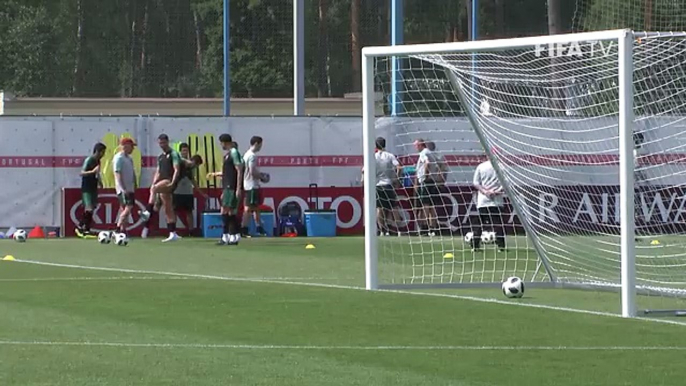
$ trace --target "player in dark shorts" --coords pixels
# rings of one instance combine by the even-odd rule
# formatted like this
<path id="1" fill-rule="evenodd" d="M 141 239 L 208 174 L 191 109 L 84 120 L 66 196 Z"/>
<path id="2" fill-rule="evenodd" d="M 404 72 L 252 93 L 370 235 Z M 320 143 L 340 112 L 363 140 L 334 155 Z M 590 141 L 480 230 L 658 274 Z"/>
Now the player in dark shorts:
<path id="1" fill-rule="evenodd" d="M 186 222 L 190 221 L 189 227 L 193 226 L 192 218 L 194 207 L 194 199 L 193 192 L 195 188 L 193 185 L 193 173 L 199 165 L 203 165 L 203 158 L 199 155 L 195 155 L 189 158 L 188 157 L 190 149 L 188 144 L 182 142 L 179 147 L 181 160 L 180 165 L 180 173 L 181 177 L 172 197 L 173 210 L 178 214 L 186 216 Z M 158 193 L 152 195 L 153 204 L 151 209 L 147 209 L 150 214 L 144 221 L 144 225 L 141 235 L 142 239 L 149 236 L 150 227 L 155 215 L 163 206 L 160 193 Z M 191 228 L 189 235 L 194 233 Z M 187 184 L 190 184 L 190 189 L 187 188 Z M 143 212 L 140 212 L 141 216 L 143 216 Z M 189 194 L 185 193 L 190 190 Z"/>
<path id="2" fill-rule="evenodd" d="M 394 210 L 397 206 L 397 195 L 393 186 L 389 185 L 382 186 L 376 186 L 376 207 L 389 211 Z"/>
<path id="3" fill-rule="evenodd" d="M 93 212 L 97 206 L 98 196 L 98 190 L 102 185 L 100 177 L 100 162 L 106 151 L 106 147 L 103 143 L 98 143 L 94 146 L 92 155 L 85 159 L 80 174 L 82 178 L 81 189 L 82 197 L 83 213 L 76 229 L 76 233 L 78 237 L 84 238 L 89 236 L 93 236 L 91 232 L 91 228 L 93 216 Z"/>
<path id="4" fill-rule="evenodd" d="M 256 224 L 256 233 L 261 236 L 267 236 L 262 226 L 259 208 L 262 200 L 261 193 L 261 183 L 265 181 L 264 174 L 260 173 L 258 162 L 258 154 L 261 150 L 263 145 L 263 138 L 259 136 L 253 136 L 250 141 L 250 148 L 243 156 L 244 171 L 243 178 L 243 187 L 245 195 L 244 208 L 241 227 L 241 235 L 244 237 L 251 237 L 248 230 L 251 216 Z"/>
<path id="5" fill-rule="evenodd" d="M 119 150 L 112 160 L 112 165 L 115 178 L 115 189 L 120 206 L 117 217 L 117 227 L 115 233 L 126 234 L 129 219 L 135 204 L 136 175 L 134 164 L 131 155 L 136 145 L 135 141 L 130 138 L 121 138 Z"/>
<path id="6" fill-rule="evenodd" d="M 158 144 L 163 151 L 158 158 L 158 164 L 150 191 L 150 195 L 146 210 L 140 213 L 142 221 L 147 221 L 151 216 L 154 209 L 156 195 L 159 194 L 167 219 L 167 227 L 169 231 L 169 236 L 163 242 L 177 241 L 180 237 L 176 234 L 176 216 L 173 207 L 172 194 L 181 177 L 181 158 L 178 152 L 171 147 L 169 143 L 169 137 L 165 134 L 161 134 L 158 138 Z"/>
<path id="7" fill-rule="evenodd" d="M 223 134 L 218 137 L 223 150 L 227 152 L 223 158 L 222 172 L 209 173 L 206 178 L 221 177 L 223 190 L 221 198 L 222 204 L 221 210 L 223 225 L 223 232 L 222 239 L 217 243 L 220 245 L 237 245 L 240 240 L 240 225 L 237 218 L 238 208 L 242 195 L 243 185 L 243 161 L 232 139 L 231 135 L 227 134 Z"/>
<path id="8" fill-rule="evenodd" d="M 421 220 L 425 220 L 429 236 L 434 236 L 439 227 L 436 209 L 440 199 L 440 192 L 436 186 L 435 177 L 439 172 L 435 155 L 428 148 L 423 139 L 417 139 L 414 143 L 415 148 L 419 153 L 416 167 L 415 184 L 415 189 L 418 199 L 417 205 L 418 211 L 417 219 L 419 224 L 417 231 L 421 233 Z"/>
<path id="9" fill-rule="evenodd" d="M 186 143 L 182 143 L 179 147 L 180 154 L 182 159 L 181 166 L 181 178 L 173 194 L 173 205 L 175 213 L 184 219 L 188 230 L 188 235 L 190 236 L 195 234 L 193 214 L 195 208 L 194 195 L 193 195 L 195 187 L 193 182 L 194 172 L 197 167 L 203 163 L 201 157 L 196 155 L 191 158 L 190 153 L 190 146 Z"/>

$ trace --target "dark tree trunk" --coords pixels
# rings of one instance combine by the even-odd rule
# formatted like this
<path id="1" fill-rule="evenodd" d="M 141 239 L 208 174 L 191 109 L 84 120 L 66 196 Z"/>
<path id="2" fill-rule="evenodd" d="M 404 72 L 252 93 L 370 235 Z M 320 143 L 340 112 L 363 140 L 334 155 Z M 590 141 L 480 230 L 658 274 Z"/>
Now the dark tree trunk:
<path id="1" fill-rule="evenodd" d="M 132 97 L 136 94 L 134 88 L 136 73 L 136 68 L 137 46 L 138 11 L 136 5 L 136 1 L 131 1 L 129 4 L 129 21 L 130 19 L 129 42 L 127 64 L 127 75 L 125 79 L 124 92 L 124 96 L 128 97 Z"/>
<path id="2" fill-rule="evenodd" d="M 505 38 L 505 15 L 504 4 L 505 0 L 494 0 L 495 16 L 495 30 L 496 38 Z"/>
<path id="3" fill-rule="evenodd" d="M 194 29 L 195 35 L 195 67 L 198 71 L 202 68 L 203 62 L 203 55 L 202 34 L 203 34 L 199 18 L 197 11 L 194 10 L 193 13 Z"/>
<path id="4" fill-rule="evenodd" d="M 472 0 L 465 0 L 466 15 L 467 23 L 467 33 L 468 39 L 472 39 L 471 33 L 472 29 L 472 17 L 471 19 Z"/>
<path id="5" fill-rule="evenodd" d="M 328 44 L 328 26 L 327 22 L 328 4 L 328 0 L 319 0 L 318 5 L 318 45 L 317 68 L 317 83 L 318 97 L 330 96 L 328 92 L 328 59 L 329 55 Z"/>
<path id="6" fill-rule="evenodd" d="M 147 1 L 145 2 L 143 19 L 140 37 L 140 49 L 139 72 L 140 76 L 139 79 L 139 83 L 136 88 L 139 90 L 139 96 L 147 96 L 147 82 L 148 78 L 146 73 L 147 69 L 147 41 L 148 37 L 147 34 L 148 30 L 149 14 L 149 2 Z"/>
<path id="7" fill-rule="evenodd" d="M 548 31 L 550 35 L 559 34 L 564 32 L 562 24 L 561 7 L 560 0 L 547 0 L 548 8 Z"/>
<path id="8" fill-rule="evenodd" d="M 653 5 L 653 0 L 645 0 L 644 22 L 644 28 L 647 32 L 652 30 Z"/>
<path id="9" fill-rule="evenodd" d="M 379 41 L 376 43 L 379 45 L 388 45 L 390 42 L 390 1 L 383 0 L 382 5 L 380 11 L 380 22 L 378 26 L 379 30 Z"/>
<path id="10" fill-rule="evenodd" d="M 77 23 L 76 40 L 74 70 L 73 68 L 74 75 L 72 89 L 72 95 L 78 96 L 82 92 L 83 88 L 84 79 L 82 67 L 83 65 L 83 59 L 84 51 L 83 47 L 84 43 L 84 13 L 82 0 L 77 0 L 76 6 L 77 8 L 77 16 L 78 20 Z"/>
<path id="11" fill-rule="evenodd" d="M 360 22 L 361 0 L 352 0 L 351 5 L 351 33 L 352 69 L 352 91 L 357 92 L 361 90 L 361 74 L 360 70 L 361 64 L 361 53 L 360 30 Z"/>

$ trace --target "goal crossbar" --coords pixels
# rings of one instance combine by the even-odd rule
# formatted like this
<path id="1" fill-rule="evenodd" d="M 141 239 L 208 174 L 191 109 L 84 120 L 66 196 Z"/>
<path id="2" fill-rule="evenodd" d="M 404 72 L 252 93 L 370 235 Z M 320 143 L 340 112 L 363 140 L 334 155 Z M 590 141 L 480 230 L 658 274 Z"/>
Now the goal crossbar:
<path id="1" fill-rule="evenodd" d="M 506 49 L 530 47 L 542 44 L 552 44 L 602 40 L 619 40 L 628 34 L 633 34 L 633 31 L 626 29 L 611 30 L 592 32 L 526 37 L 507 39 L 499 39 L 476 41 L 456 42 L 425 44 L 415 44 L 388 46 L 373 46 L 363 47 L 362 52 L 363 59 L 382 56 L 404 56 L 418 54 L 443 54 L 496 51 Z"/>

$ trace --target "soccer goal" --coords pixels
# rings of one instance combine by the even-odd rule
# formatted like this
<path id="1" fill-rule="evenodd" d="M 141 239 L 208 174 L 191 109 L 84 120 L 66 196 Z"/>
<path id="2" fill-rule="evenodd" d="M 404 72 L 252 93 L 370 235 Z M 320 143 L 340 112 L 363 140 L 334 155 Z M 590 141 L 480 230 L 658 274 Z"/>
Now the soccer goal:
<path id="1" fill-rule="evenodd" d="M 621 293 L 621 315 L 631 317 L 648 312 L 657 304 L 651 298 L 675 299 L 673 315 L 686 293 L 686 84 L 686 33 L 638 33 L 628 30 L 609 31 L 485 41 L 363 48 L 363 109 L 366 282 L 367 289 L 469 287 L 497 287 L 509 276 L 520 276 L 529 287 L 608 289 Z M 490 160 L 505 194 L 501 218 L 506 247 L 497 246 L 488 235 L 494 225 L 480 222 L 471 181 L 476 166 Z M 404 171 L 392 205 L 385 206 L 382 229 L 377 228 L 376 204 L 375 139 L 379 136 L 386 138 L 386 150 L 397 155 Z M 444 182 L 427 191 L 434 200 L 426 200 L 427 189 L 414 185 L 419 141 L 434 148 L 430 161 L 447 165 Z M 469 239 L 481 232 L 483 244 L 475 250 Z M 375 117 L 375 105 L 383 99 L 385 115 Z"/>

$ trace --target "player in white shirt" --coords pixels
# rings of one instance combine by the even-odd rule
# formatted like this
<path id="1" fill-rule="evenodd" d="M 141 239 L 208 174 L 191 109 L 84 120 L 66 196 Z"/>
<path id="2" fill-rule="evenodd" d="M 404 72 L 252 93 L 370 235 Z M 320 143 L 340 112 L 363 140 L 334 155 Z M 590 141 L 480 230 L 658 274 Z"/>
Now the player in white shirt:
<path id="1" fill-rule="evenodd" d="M 376 140 L 375 158 L 376 162 L 376 205 L 377 225 L 380 235 L 390 235 L 390 222 L 397 224 L 399 217 L 397 211 L 398 204 L 395 189 L 399 184 L 399 177 L 402 168 L 395 155 L 385 150 L 386 144 L 386 139 L 379 136 Z"/>
<path id="2" fill-rule="evenodd" d="M 262 236 L 266 235 L 261 223 L 259 207 L 262 199 L 260 193 L 260 189 L 263 176 L 260 172 L 258 165 L 258 158 L 257 153 L 259 153 L 263 144 L 263 139 L 258 136 L 253 136 L 250 140 L 250 148 L 243 156 L 243 161 L 245 166 L 243 177 L 243 187 L 245 192 L 244 199 L 244 210 L 242 219 L 241 232 L 244 237 L 250 237 L 248 230 L 251 215 L 253 216 L 256 226 L 257 233 Z"/>
<path id="3" fill-rule="evenodd" d="M 435 155 L 427 146 L 423 139 L 417 139 L 414 143 L 415 148 L 419 153 L 416 168 L 416 175 L 414 187 L 415 193 L 418 200 L 417 207 L 421 207 L 420 213 L 416 214 L 420 224 L 422 218 L 426 220 L 429 236 L 435 236 L 435 231 L 438 230 L 438 219 L 435 207 L 441 203 L 440 192 L 436 184 L 436 179 L 441 175 Z M 422 229 L 417 229 L 420 233 Z"/>
<path id="4" fill-rule="evenodd" d="M 479 213 L 480 223 L 474 230 L 473 236 L 471 241 L 473 250 L 480 249 L 481 236 L 484 226 L 490 226 L 496 234 L 496 244 L 499 250 L 505 250 L 505 239 L 504 220 L 502 214 L 502 209 L 504 205 L 504 190 L 490 161 L 486 161 L 477 166 L 473 178 L 473 186 L 478 191 L 477 196 L 477 208 Z"/>
<path id="5" fill-rule="evenodd" d="M 435 179 L 438 185 L 444 185 L 447 181 L 448 174 L 449 172 L 449 168 L 445 160 L 444 156 L 436 151 L 436 147 L 435 143 L 431 141 L 427 141 L 426 146 L 434 155 L 439 172 Z"/>
<path id="6" fill-rule="evenodd" d="M 134 195 L 136 187 L 136 177 L 134 164 L 131 155 L 136 144 L 131 138 L 123 138 L 120 142 L 120 151 L 113 157 L 112 166 L 115 177 L 115 189 L 120 205 L 117 220 L 117 228 L 115 233 L 121 233 L 126 234 L 126 230 L 129 218 L 135 204 L 135 199 Z"/>
<path id="7" fill-rule="evenodd" d="M 386 150 L 386 139 L 379 136 L 376 140 L 376 149 L 375 153 L 376 167 L 376 195 L 377 223 L 382 234 L 390 235 L 389 224 L 390 220 L 396 225 L 398 220 L 397 211 L 397 196 L 395 190 L 396 186 L 399 186 L 399 177 L 402 167 L 398 161 L 396 156 Z"/>

